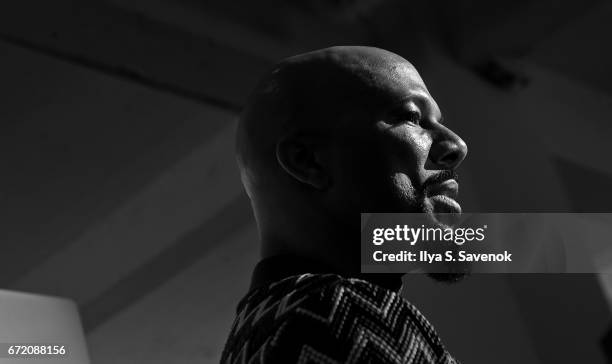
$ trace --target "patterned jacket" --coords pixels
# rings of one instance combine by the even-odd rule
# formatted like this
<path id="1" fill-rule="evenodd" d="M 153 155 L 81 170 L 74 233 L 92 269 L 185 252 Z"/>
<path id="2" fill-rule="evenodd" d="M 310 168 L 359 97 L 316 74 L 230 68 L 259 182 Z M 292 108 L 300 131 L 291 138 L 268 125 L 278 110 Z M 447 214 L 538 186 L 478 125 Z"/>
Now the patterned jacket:
<path id="1" fill-rule="evenodd" d="M 432 326 L 416 308 L 395 292 L 361 279 L 346 278 L 333 274 L 301 274 L 287 277 L 252 290 L 238 305 L 237 315 L 222 355 L 221 363 L 377 363 L 439 363 L 450 364 L 457 363 L 444 348 Z"/>

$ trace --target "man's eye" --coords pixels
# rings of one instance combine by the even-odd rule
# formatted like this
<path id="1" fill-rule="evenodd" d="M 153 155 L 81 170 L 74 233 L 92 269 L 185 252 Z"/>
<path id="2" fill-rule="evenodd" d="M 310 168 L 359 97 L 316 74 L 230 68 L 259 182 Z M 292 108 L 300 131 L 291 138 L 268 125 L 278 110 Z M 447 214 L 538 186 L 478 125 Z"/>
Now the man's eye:
<path id="1" fill-rule="evenodd" d="M 415 111 L 411 111 L 407 114 L 406 121 L 417 125 L 420 125 L 421 115 L 419 112 Z"/>
<path id="2" fill-rule="evenodd" d="M 389 122 L 393 125 L 399 125 L 408 123 L 416 125 L 420 125 L 421 121 L 421 114 L 419 111 L 413 110 L 409 110 L 411 111 L 403 111 L 403 112 L 399 114 L 394 118 L 389 120 Z"/>

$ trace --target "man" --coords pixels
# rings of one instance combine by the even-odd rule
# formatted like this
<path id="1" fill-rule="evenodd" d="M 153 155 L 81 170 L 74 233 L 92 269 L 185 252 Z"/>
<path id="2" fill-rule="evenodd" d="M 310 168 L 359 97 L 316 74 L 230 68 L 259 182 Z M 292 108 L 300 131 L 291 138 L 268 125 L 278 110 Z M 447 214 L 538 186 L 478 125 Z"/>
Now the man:
<path id="1" fill-rule="evenodd" d="M 260 362 L 265 363 L 454 363 L 431 326 L 418 310 L 399 295 L 401 275 L 363 275 L 359 273 L 359 250 L 360 212 L 422 212 L 433 217 L 440 212 L 460 213 L 460 208 L 455 199 L 458 187 L 454 170 L 466 156 L 467 148 L 463 140 L 443 124 L 441 112 L 414 67 L 400 56 L 381 49 L 365 47 L 333 47 L 288 58 L 277 65 L 255 90 L 240 120 L 237 135 L 237 153 L 244 186 L 250 198 L 260 233 L 262 260 L 255 269 L 250 291 L 238 306 L 237 315 L 222 357 L 222 363 Z"/>

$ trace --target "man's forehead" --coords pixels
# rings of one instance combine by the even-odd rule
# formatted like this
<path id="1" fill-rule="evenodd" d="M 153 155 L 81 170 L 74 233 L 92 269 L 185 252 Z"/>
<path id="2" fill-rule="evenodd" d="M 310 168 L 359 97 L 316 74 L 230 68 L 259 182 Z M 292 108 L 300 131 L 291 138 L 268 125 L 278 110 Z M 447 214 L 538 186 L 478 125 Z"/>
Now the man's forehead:
<path id="1" fill-rule="evenodd" d="M 381 76 L 385 78 L 380 82 L 380 87 L 385 90 L 389 97 L 404 99 L 408 97 L 425 98 L 431 97 L 424 82 L 415 68 L 411 64 L 406 61 L 406 62 L 396 64 L 389 71 L 382 71 Z"/>
<path id="2" fill-rule="evenodd" d="M 392 64 L 388 64 L 377 69 L 371 69 L 370 74 L 363 78 L 372 92 L 370 95 L 374 95 L 375 99 L 370 106 L 388 108 L 396 107 L 402 105 L 413 102 L 420 106 L 426 104 L 429 108 L 435 103 L 426 86 L 415 67 L 407 61 L 401 60 Z"/>
<path id="3" fill-rule="evenodd" d="M 288 58 L 282 62 L 272 74 L 295 86 L 299 84 L 302 92 L 315 91 L 321 96 L 337 96 L 341 93 L 345 94 L 353 91 L 357 93 L 365 91 L 364 96 L 374 94 L 385 97 L 402 98 L 411 93 L 419 93 L 428 94 L 427 88 L 414 66 L 405 59 L 394 53 L 373 47 L 345 46 L 324 49 Z"/>

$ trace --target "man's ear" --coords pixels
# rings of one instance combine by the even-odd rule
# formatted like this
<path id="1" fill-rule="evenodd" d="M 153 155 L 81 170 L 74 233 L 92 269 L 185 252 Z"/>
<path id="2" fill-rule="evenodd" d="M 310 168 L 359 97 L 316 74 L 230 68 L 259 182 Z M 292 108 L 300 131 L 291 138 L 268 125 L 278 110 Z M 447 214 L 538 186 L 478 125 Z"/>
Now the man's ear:
<path id="1" fill-rule="evenodd" d="M 286 172 L 297 180 L 313 187 L 317 189 L 322 190 L 328 187 L 331 179 L 329 174 L 326 151 L 321 140 L 315 136 L 300 134 L 283 137 L 276 146 L 276 154 L 278 162 Z"/>

